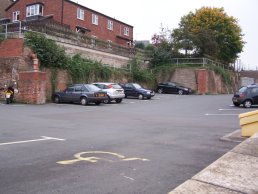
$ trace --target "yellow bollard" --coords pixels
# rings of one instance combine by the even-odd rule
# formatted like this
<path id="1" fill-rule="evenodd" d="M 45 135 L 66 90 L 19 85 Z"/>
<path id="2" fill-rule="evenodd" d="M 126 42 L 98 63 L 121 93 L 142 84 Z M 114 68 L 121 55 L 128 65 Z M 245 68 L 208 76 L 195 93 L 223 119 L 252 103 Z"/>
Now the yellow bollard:
<path id="1" fill-rule="evenodd" d="M 245 113 L 239 115 L 240 123 L 240 125 L 242 129 L 242 136 L 247 137 L 249 137 L 253 135 L 257 132 L 258 132 L 258 109 L 257 111 L 253 111 Z"/>

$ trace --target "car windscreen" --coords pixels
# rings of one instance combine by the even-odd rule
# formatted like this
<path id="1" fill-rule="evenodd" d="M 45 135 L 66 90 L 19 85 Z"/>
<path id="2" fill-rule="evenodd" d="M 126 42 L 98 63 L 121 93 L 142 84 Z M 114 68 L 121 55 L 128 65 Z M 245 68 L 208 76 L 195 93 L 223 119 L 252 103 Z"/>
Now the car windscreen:
<path id="1" fill-rule="evenodd" d="M 120 85 L 116 84 L 112 84 L 112 88 L 115 89 L 122 89 L 122 87 Z"/>
<path id="2" fill-rule="evenodd" d="M 246 91 L 247 87 L 242 87 L 239 89 L 239 93 L 242 93 Z"/>
<path id="3" fill-rule="evenodd" d="M 137 89 L 141 89 L 142 87 L 138 84 L 133 84 L 133 86 Z"/>
<path id="4" fill-rule="evenodd" d="M 101 89 L 96 86 L 92 84 L 88 84 L 84 86 L 88 89 L 88 90 L 92 92 L 98 91 Z"/>

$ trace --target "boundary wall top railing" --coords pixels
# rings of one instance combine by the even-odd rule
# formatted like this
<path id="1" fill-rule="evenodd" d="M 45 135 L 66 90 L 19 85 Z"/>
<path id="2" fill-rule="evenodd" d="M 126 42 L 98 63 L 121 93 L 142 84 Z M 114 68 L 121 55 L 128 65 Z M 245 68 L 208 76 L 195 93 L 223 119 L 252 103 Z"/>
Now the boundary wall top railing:
<path id="1" fill-rule="evenodd" d="M 22 38 L 27 31 L 32 31 L 45 34 L 51 36 L 70 40 L 71 43 L 84 47 L 96 50 L 127 57 L 132 59 L 136 54 L 144 59 L 145 53 L 143 50 L 132 47 L 127 47 L 116 44 L 108 41 L 104 41 L 84 34 L 75 32 L 70 29 L 68 25 L 63 25 L 55 21 L 51 20 L 38 20 L 36 21 L 19 21 L 12 23 L 2 24 L 0 27 L 0 36 L 7 38 Z"/>
<path id="2" fill-rule="evenodd" d="M 24 33 L 28 31 L 32 31 L 45 34 L 49 37 L 57 37 L 53 39 L 55 40 L 59 38 L 66 40 L 71 44 L 95 50 L 122 56 L 130 58 L 134 58 L 136 56 L 144 61 L 149 61 L 148 55 L 146 51 L 132 47 L 126 47 L 106 41 L 100 40 L 90 36 L 72 31 L 68 25 L 64 25 L 58 22 L 48 19 L 44 20 L 20 21 L 0 25 L 0 36 L 7 38 L 20 38 L 24 37 Z M 171 65 L 183 65 L 200 66 L 204 67 L 210 65 L 218 66 L 228 70 L 234 70 L 233 65 L 228 65 L 226 66 L 221 63 L 215 61 L 207 58 L 170 58 Z"/>

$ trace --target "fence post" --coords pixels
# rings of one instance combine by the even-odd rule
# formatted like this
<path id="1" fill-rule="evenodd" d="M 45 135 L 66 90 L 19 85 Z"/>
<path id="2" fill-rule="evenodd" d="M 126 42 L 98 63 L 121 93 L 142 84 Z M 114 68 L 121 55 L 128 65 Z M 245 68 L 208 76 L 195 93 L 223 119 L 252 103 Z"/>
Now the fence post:
<path id="1" fill-rule="evenodd" d="M 205 65 L 205 58 L 203 58 L 203 68 Z"/>
<path id="2" fill-rule="evenodd" d="M 21 38 L 21 30 L 22 26 L 21 25 L 21 21 L 19 21 L 19 38 Z"/>
<path id="3" fill-rule="evenodd" d="M 177 67 L 178 65 L 178 57 L 177 59 Z"/>
<path id="4" fill-rule="evenodd" d="M 6 23 L 5 25 L 5 39 L 7 39 L 8 30 L 7 25 Z"/>

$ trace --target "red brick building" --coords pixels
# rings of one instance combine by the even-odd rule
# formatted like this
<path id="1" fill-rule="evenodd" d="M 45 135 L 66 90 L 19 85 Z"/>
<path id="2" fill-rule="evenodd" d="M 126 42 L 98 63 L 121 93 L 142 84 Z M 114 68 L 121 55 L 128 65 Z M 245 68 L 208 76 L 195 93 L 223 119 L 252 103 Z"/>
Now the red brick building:
<path id="1" fill-rule="evenodd" d="M 69 25 L 71 29 L 77 32 L 84 33 L 95 38 L 115 43 L 126 46 L 128 45 L 128 43 L 133 41 L 133 26 L 127 24 L 96 11 L 93 10 L 69 0 L 17 0 L 9 6 L 6 10 L 5 17 L 9 19 L 13 22 L 18 20 L 25 21 L 41 19 L 45 17 L 52 17 L 53 20 L 63 24 Z"/>
<path id="2" fill-rule="evenodd" d="M 13 2 L 10 0 L 1 0 L 0 7 L 0 19 L 4 17 L 5 15 L 5 9 Z"/>

